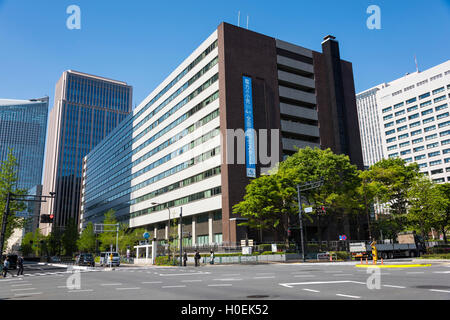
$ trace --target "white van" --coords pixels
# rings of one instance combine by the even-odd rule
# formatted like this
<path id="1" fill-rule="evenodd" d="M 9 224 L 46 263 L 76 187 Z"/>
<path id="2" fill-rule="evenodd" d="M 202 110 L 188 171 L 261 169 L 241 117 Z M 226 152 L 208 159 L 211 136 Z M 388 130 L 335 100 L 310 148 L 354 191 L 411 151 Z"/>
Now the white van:
<path id="1" fill-rule="evenodd" d="M 119 253 L 115 252 L 101 252 L 100 257 L 100 266 L 120 266 L 120 257 Z M 111 259 L 111 254 L 112 256 L 112 262 Z"/>

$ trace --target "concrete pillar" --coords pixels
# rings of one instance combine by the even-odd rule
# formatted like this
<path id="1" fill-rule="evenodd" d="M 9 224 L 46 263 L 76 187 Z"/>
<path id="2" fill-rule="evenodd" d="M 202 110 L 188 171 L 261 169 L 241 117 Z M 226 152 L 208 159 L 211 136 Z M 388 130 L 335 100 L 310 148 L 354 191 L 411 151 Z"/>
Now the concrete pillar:
<path id="1" fill-rule="evenodd" d="M 192 229 L 191 233 L 192 239 L 192 244 L 193 246 L 196 245 L 196 217 L 194 216 L 192 216 Z"/>
<path id="2" fill-rule="evenodd" d="M 139 259 L 139 247 L 136 247 L 136 258 Z"/>
<path id="3" fill-rule="evenodd" d="M 156 224 L 154 227 L 154 237 L 152 238 L 157 239 L 157 231 L 158 229 Z"/>
<path id="4" fill-rule="evenodd" d="M 145 257 L 147 261 L 149 254 L 149 248 L 150 247 L 146 246 L 146 256 Z"/>
<path id="5" fill-rule="evenodd" d="M 169 239 L 169 229 L 168 231 L 169 227 L 168 223 L 166 223 L 165 228 L 165 239 Z"/>
<path id="6" fill-rule="evenodd" d="M 157 241 L 153 240 L 152 243 L 152 264 L 156 264 L 155 263 L 157 252 Z"/>
<path id="7" fill-rule="evenodd" d="M 208 228 L 209 240 L 209 244 L 212 244 L 213 242 L 213 213 L 209 213 L 208 222 Z"/>

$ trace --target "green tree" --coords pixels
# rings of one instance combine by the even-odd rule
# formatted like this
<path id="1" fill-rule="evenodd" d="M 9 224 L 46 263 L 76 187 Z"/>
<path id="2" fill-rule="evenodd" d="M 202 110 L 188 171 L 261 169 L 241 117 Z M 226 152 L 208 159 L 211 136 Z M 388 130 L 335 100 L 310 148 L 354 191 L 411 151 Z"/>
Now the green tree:
<path id="1" fill-rule="evenodd" d="M 114 226 L 105 226 L 103 231 L 105 232 L 99 234 L 98 238 L 100 242 L 100 247 L 101 251 L 109 251 L 110 249 L 110 245 L 113 245 L 113 249 L 116 245 L 116 231 L 115 233 L 116 227 Z M 115 212 L 112 208 L 105 213 L 104 217 L 103 224 L 107 224 L 111 225 L 113 224 L 117 224 L 117 221 L 115 217 Z"/>
<path id="2" fill-rule="evenodd" d="M 77 245 L 80 251 L 92 253 L 94 253 L 94 252 L 96 248 L 96 236 L 94 232 L 94 227 L 92 222 L 90 222 L 82 232 L 77 242 Z"/>
<path id="3" fill-rule="evenodd" d="M 128 248 L 130 248 L 130 250 L 134 250 L 134 246 L 138 244 L 139 240 L 143 240 L 143 234 L 145 233 L 145 229 L 143 228 L 139 228 L 133 229 L 129 228 L 126 224 L 122 224 L 120 225 L 119 234 L 119 251 L 121 255 L 125 255 Z"/>
<path id="4" fill-rule="evenodd" d="M 433 223 L 433 227 L 437 230 L 439 230 L 443 235 L 445 243 L 448 243 L 447 233 L 450 228 L 450 183 L 440 184 L 436 185 L 436 188 L 440 194 L 441 198 L 440 209 L 436 213 Z"/>
<path id="5" fill-rule="evenodd" d="M 61 239 L 63 247 L 65 251 L 65 255 L 68 256 L 72 256 L 75 251 L 76 253 L 77 249 L 77 241 L 79 237 L 78 228 L 76 223 L 74 219 L 70 218 L 64 230 L 64 232 Z"/>
<path id="6" fill-rule="evenodd" d="M 27 232 L 22 239 L 21 246 L 21 251 L 24 256 L 28 256 L 33 253 L 33 250 L 31 241 L 33 241 L 33 236 L 34 238 L 33 232 Z"/>
<path id="7" fill-rule="evenodd" d="M 444 200 L 438 188 L 427 176 L 420 176 L 412 183 L 408 193 L 409 199 L 409 203 L 408 212 L 406 216 L 406 220 L 409 227 L 421 234 L 423 238 L 428 238 L 428 234 L 435 223 L 436 215 L 442 208 L 441 204 Z"/>
<path id="8" fill-rule="evenodd" d="M 26 190 L 17 188 L 18 173 L 17 171 L 18 163 L 12 152 L 12 148 L 8 152 L 7 159 L 0 164 L 0 228 L 3 220 L 3 215 L 5 214 L 6 202 L 8 193 L 13 193 L 18 195 L 22 195 L 26 194 Z M 25 220 L 16 216 L 16 212 L 25 210 L 26 206 L 22 201 L 10 200 L 9 205 L 9 213 L 7 221 L 7 226 L 4 239 L 5 248 L 8 240 L 11 236 L 14 230 L 18 228 L 23 228 Z"/>
<path id="9" fill-rule="evenodd" d="M 363 180 L 366 184 L 366 190 L 370 190 L 371 200 L 375 201 L 387 207 L 390 214 L 384 217 L 376 226 L 381 230 L 385 230 L 389 235 L 383 233 L 389 237 L 395 238 L 397 234 L 407 226 L 407 215 L 410 197 L 409 192 L 413 184 L 419 176 L 419 170 L 418 165 L 414 163 L 407 165 L 403 159 L 398 158 L 382 159 L 372 166 L 367 171 L 362 174 Z"/>

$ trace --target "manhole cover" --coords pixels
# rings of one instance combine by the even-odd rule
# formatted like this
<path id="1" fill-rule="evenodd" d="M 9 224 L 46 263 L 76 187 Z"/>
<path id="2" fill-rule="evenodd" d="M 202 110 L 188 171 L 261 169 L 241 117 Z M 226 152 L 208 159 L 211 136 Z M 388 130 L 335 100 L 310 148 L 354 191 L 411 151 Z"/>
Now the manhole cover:
<path id="1" fill-rule="evenodd" d="M 416 286 L 416 288 L 423 289 L 450 289 L 450 286 L 431 285 L 423 285 L 421 286 Z"/>
<path id="2" fill-rule="evenodd" d="M 269 298 L 269 295 L 249 295 L 251 296 L 247 296 L 247 298 L 252 299 L 256 299 Z"/>

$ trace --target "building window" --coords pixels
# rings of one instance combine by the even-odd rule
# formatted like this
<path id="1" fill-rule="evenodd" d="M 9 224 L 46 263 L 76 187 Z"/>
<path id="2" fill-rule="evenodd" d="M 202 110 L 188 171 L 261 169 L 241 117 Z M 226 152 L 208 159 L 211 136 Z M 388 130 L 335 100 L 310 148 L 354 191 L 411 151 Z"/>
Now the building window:
<path id="1" fill-rule="evenodd" d="M 420 138 L 412 140 L 412 144 L 416 144 L 422 142 L 423 142 L 423 138 Z"/>
<path id="2" fill-rule="evenodd" d="M 406 122 L 406 117 L 405 117 L 403 118 L 402 118 L 396 121 L 396 124 L 398 124 Z"/>
<path id="3" fill-rule="evenodd" d="M 397 112 L 396 111 L 395 116 L 399 116 L 400 115 L 405 114 L 405 110 L 402 110 Z"/>
<path id="4" fill-rule="evenodd" d="M 395 131 L 393 128 L 392 130 L 386 131 L 385 135 L 389 135 L 395 133 Z"/>
<path id="5" fill-rule="evenodd" d="M 434 111 L 431 109 L 427 109 L 429 110 L 426 110 L 421 113 L 422 115 L 423 116 L 431 113 Z"/>
<path id="6" fill-rule="evenodd" d="M 417 114 L 414 114 L 408 117 L 409 120 L 411 120 L 419 117 L 419 113 L 415 113 Z"/>
<path id="7" fill-rule="evenodd" d="M 390 142 L 396 141 L 396 137 L 393 137 L 386 140 L 387 143 L 392 143 Z"/>
<path id="8" fill-rule="evenodd" d="M 197 236 L 197 239 L 196 244 L 201 245 L 205 245 L 209 244 L 209 235 L 201 235 Z"/>
<path id="9" fill-rule="evenodd" d="M 447 104 L 443 104 L 443 105 L 438 106 L 435 108 L 436 112 L 441 110 L 447 108 Z"/>
<path id="10" fill-rule="evenodd" d="M 425 139 L 427 141 L 432 139 L 437 138 L 437 134 L 433 134 L 433 135 L 426 136 Z"/>
<path id="11" fill-rule="evenodd" d="M 424 132 L 428 132 L 436 129 L 436 127 L 437 126 L 434 125 L 424 128 Z"/>
<path id="12" fill-rule="evenodd" d="M 392 106 L 385 108 L 382 110 L 382 113 L 384 113 L 388 112 L 392 110 Z"/>
<path id="13" fill-rule="evenodd" d="M 424 124 L 434 121 L 434 117 L 431 117 L 423 120 L 423 124 Z"/>
<path id="14" fill-rule="evenodd" d="M 442 114 L 441 114 L 436 117 L 438 121 L 439 120 L 441 119 L 449 116 L 449 112 L 447 112 Z"/>
<path id="15" fill-rule="evenodd" d="M 406 110 L 409 112 L 413 111 L 418 109 L 418 106 L 416 105 L 411 107 L 410 107 Z"/>
<path id="16" fill-rule="evenodd" d="M 400 153 L 402 156 L 408 154 L 412 153 L 411 152 L 411 150 L 409 149 L 407 150 L 401 151 Z"/>
<path id="17" fill-rule="evenodd" d="M 430 93 L 428 92 L 419 96 L 419 100 L 421 100 L 430 96 Z"/>
<path id="18" fill-rule="evenodd" d="M 438 124 L 438 127 L 441 128 L 448 126 L 450 123 L 450 121 L 448 121 Z"/>
<path id="19" fill-rule="evenodd" d="M 397 127 L 397 132 L 401 132 L 402 131 L 407 130 L 407 126 L 405 125 L 403 126 L 402 126 L 398 128 Z"/>
<path id="20" fill-rule="evenodd" d="M 214 235 L 214 243 L 219 244 L 221 244 L 223 241 L 222 233 L 217 233 L 215 234 Z"/>
<path id="21" fill-rule="evenodd" d="M 390 119 L 394 117 L 393 116 L 391 113 L 390 115 L 384 116 L 383 119 L 385 121 Z"/>
<path id="22" fill-rule="evenodd" d="M 424 146 L 419 146 L 421 147 L 417 147 L 413 149 L 414 152 L 418 152 L 424 150 L 425 149 Z"/>
<path id="23" fill-rule="evenodd" d="M 424 107 L 432 104 L 431 100 L 427 101 L 423 103 L 420 104 L 420 107 Z"/>
<path id="24" fill-rule="evenodd" d="M 422 129 L 418 129 L 420 130 L 416 130 L 411 132 L 411 136 L 414 136 L 422 133 Z"/>
<path id="25" fill-rule="evenodd" d="M 406 104 L 409 104 L 415 102 L 417 100 L 414 96 L 414 98 L 412 98 L 406 101 Z"/>
<path id="26" fill-rule="evenodd" d="M 420 121 L 418 121 L 413 123 L 412 123 L 409 125 L 411 129 L 412 128 L 418 126 L 422 125 L 421 124 Z"/>
<path id="27" fill-rule="evenodd" d="M 389 158 L 397 157 L 398 156 L 398 152 L 395 153 L 391 154 L 388 155 Z"/>
<path id="28" fill-rule="evenodd" d="M 398 138 L 399 140 L 404 139 L 410 136 L 409 135 L 408 133 L 405 134 L 399 135 Z"/>
<path id="29" fill-rule="evenodd" d="M 440 160 L 435 160 L 437 161 L 432 161 L 428 164 L 431 166 L 433 166 L 441 164 L 443 162 Z"/>
<path id="30" fill-rule="evenodd" d="M 427 149 L 430 149 L 438 146 L 440 144 L 437 142 L 430 144 L 427 145 Z"/>
<path id="31" fill-rule="evenodd" d="M 410 144 L 409 140 L 408 142 L 401 143 L 399 146 L 400 148 L 410 145 Z"/>
<path id="32" fill-rule="evenodd" d="M 390 127 L 394 125 L 394 124 L 393 120 L 392 122 L 390 122 L 384 125 L 385 129 L 386 128 Z"/>
<path id="33" fill-rule="evenodd" d="M 433 96 L 434 95 L 441 92 L 445 90 L 445 88 L 443 87 L 436 89 L 432 91 Z"/>
<path id="34" fill-rule="evenodd" d="M 399 103 L 395 105 L 394 104 L 394 109 L 396 109 L 403 106 L 405 104 L 402 102 L 400 103 Z"/>
<path id="35" fill-rule="evenodd" d="M 441 96 L 437 98 L 434 99 L 434 103 L 436 103 L 442 101 L 446 99 L 446 96 L 444 95 L 442 96 Z"/>
<path id="36" fill-rule="evenodd" d="M 397 145 L 393 145 L 391 146 L 390 146 L 386 149 L 389 151 L 391 151 L 397 149 Z"/>
<path id="37" fill-rule="evenodd" d="M 427 156 L 423 155 L 418 155 L 420 156 L 415 156 L 414 159 L 416 161 L 423 159 Z"/>

